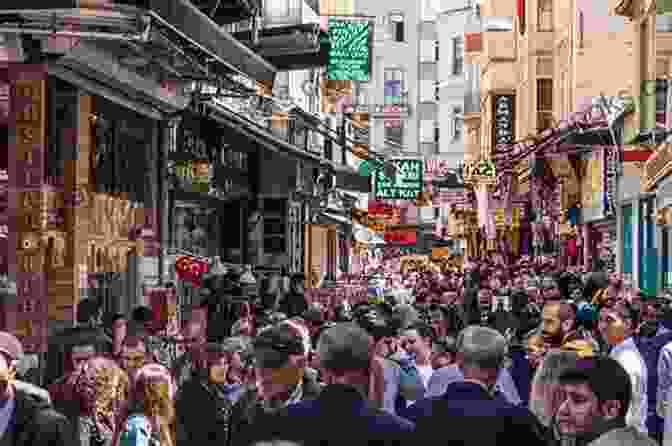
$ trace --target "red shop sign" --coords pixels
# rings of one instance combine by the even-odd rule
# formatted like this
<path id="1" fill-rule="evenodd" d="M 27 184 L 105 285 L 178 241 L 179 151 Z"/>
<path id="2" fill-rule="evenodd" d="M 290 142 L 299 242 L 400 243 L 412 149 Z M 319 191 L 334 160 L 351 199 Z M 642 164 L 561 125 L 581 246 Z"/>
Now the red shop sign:
<path id="1" fill-rule="evenodd" d="M 386 231 L 384 235 L 384 240 L 387 242 L 403 245 L 412 245 L 416 244 L 417 240 L 417 233 L 415 229 L 410 230 L 400 230 Z"/>

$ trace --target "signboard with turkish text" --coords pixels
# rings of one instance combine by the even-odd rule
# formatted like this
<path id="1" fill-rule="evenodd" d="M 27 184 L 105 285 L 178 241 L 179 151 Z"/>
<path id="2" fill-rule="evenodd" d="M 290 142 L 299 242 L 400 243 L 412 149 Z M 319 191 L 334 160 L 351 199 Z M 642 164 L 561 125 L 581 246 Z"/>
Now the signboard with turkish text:
<path id="1" fill-rule="evenodd" d="M 493 119 L 493 123 L 492 136 L 493 134 L 492 146 L 496 149 L 501 146 L 505 146 L 513 143 L 515 139 L 515 95 L 510 94 L 506 95 L 494 95 L 493 100 L 493 108 L 492 113 Z"/>
<path id="2" fill-rule="evenodd" d="M 337 20 L 330 18 L 328 31 L 331 48 L 329 52 L 329 57 L 327 69 L 327 79 L 341 81 L 350 80 L 368 82 L 370 77 L 372 32 L 372 27 L 370 21 Z"/>
<path id="3" fill-rule="evenodd" d="M 422 159 L 397 159 L 390 161 L 395 165 L 397 169 L 395 177 L 391 179 L 387 177 L 382 169 L 376 169 L 374 177 L 374 190 L 376 199 L 391 199 L 416 200 L 418 194 L 423 191 L 424 169 L 424 164 Z"/>
<path id="4" fill-rule="evenodd" d="M 411 229 L 386 229 L 384 235 L 384 239 L 386 242 L 401 245 L 415 245 L 417 242 L 417 229 L 413 228 Z"/>

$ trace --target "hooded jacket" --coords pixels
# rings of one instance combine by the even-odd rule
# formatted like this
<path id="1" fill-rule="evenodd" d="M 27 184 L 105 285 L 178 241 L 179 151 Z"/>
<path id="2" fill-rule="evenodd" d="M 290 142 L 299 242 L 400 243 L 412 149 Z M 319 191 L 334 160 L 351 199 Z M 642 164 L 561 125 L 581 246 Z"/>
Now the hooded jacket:
<path id="1" fill-rule="evenodd" d="M 15 394 L 14 400 L 15 408 L 7 430 L 0 440 L 0 446 L 67 446 L 76 444 L 72 426 L 65 416 L 54 410 L 49 399 L 45 397 L 44 392 L 40 389 L 27 383 L 20 383 L 14 386 Z"/>

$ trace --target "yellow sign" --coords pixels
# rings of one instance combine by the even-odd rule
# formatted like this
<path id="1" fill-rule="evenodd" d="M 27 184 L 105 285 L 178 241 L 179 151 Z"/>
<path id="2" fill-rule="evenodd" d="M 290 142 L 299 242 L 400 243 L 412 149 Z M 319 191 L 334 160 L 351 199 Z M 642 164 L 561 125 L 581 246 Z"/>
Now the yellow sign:
<path id="1" fill-rule="evenodd" d="M 521 213 L 521 209 L 517 208 L 513 208 L 512 211 L 511 224 L 512 228 L 518 228 L 520 227 Z"/>

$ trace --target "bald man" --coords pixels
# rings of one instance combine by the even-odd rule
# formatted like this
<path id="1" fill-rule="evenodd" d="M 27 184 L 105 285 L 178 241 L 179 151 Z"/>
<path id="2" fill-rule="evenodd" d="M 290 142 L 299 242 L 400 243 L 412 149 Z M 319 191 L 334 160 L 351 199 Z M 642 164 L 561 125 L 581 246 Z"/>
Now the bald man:
<path id="1" fill-rule="evenodd" d="M 184 343 L 185 351 L 175 362 L 172 370 L 178 387 L 190 379 L 198 370 L 202 366 L 203 349 L 206 343 L 206 335 L 205 324 L 200 321 L 190 321 L 184 327 L 182 333 L 182 342 Z"/>

